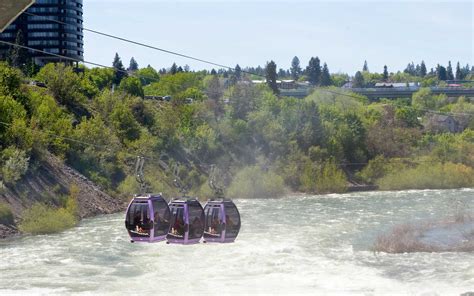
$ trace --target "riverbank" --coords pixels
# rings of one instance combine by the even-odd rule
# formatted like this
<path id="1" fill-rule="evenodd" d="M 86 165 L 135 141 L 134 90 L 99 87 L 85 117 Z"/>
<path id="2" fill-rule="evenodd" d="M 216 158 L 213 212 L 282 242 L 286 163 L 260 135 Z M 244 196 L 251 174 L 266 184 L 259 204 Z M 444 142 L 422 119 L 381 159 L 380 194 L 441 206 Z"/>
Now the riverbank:
<path id="1" fill-rule="evenodd" d="M 37 167 L 29 172 L 24 178 L 12 187 L 4 187 L 0 193 L 0 203 L 8 206 L 14 219 L 13 225 L 4 225 L 0 224 L 0 238 L 6 238 L 19 234 L 18 226 L 22 220 L 22 213 L 37 203 L 42 203 L 54 208 L 60 208 L 64 203 L 65 197 L 69 195 L 72 187 L 76 188 L 74 198 L 77 205 L 76 215 L 79 220 L 103 214 L 109 214 L 119 212 L 124 210 L 126 206 L 126 201 L 109 195 L 83 175 L 65 164 L 57 158 L 48 154 L 42 159 L 36 161 Z"/>

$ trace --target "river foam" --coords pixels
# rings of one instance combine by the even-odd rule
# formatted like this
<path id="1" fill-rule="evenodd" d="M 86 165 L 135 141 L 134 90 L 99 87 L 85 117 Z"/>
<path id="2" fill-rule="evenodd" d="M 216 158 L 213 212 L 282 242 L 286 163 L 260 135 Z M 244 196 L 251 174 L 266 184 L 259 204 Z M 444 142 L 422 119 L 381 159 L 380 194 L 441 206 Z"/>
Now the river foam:
<path id="1" fill-rule="evenodd" d="M 399 223 L 425 221 L 450 215 L 453 200 L 472 205 L 474 200 L 474 190 L 469 190 L 378 192 L 315 196 L 289 196 L 283 199 L 247 200 L 235 200 L 242 216 L 242 230 L 234 244 L 203 244 L 188 246 L 157 244 L 131 244 L 125 230 L 122 214 L 103 216 L 83 221 L 78 227 L 56 235 L 31 236 L 0 243 L 0 294 L 29 295 L 73 294 L 82 295 L 164 294 L 233 295 L 241 294 L 376 295 L 455 295 L 474 290 L 474 255 L 469 253 L 444 253 L 376 254 L 370 250 L 377 236 Z"/>

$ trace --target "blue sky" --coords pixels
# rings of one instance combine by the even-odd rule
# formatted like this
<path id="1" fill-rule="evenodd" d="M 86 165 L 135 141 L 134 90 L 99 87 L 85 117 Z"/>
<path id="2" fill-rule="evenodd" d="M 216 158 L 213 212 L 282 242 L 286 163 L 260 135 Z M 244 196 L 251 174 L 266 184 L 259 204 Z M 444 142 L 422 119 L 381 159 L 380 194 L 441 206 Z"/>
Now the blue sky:
<path id="1" fill-rule="evenodd" d="M 304 67 L 311 56 L 319 56 L 323 62 L 327 62 L 331 72 L 344 72 L 353 74 L 362 68 L 363 62 L 367 59 L 370 71 L 381 72 L 385 63 L 390 71 L 403 70 L 408 62 L 419 62 L 424 59 L 428 68 L 435 67 L 437 63 L 445 64 L 449 61 L 474 64 L 474 1 L 451 1 L 447 2 L 433 1 L 284 1 L 273 0 L 247 1 L 222 0 L 204 1 L 193 0 L 181 1 L 146 0 L 84 0 L 84 27 L 116 35 L 231 66 L 238 64 L 245 66 L 265 65 L 268 60 L 274 60 L 280 68 L 289 68 L 292 59 L 296 54 Z M 85 60 L 110 65 L 117 51 L 127 66 L 132 55 L 142 67 L 150 64 L 156 68 L 169 67 L 174 61 L 179 65 L 187 64 L 193 69 L 211 69 L 212 66 L 113 40 L 85 32 Z"/>

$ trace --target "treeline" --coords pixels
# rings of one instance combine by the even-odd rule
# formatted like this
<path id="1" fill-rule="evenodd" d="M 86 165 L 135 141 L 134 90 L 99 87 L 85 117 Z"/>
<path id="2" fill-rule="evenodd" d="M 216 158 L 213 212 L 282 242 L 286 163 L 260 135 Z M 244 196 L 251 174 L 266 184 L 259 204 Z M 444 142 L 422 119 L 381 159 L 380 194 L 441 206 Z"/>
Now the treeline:
<path id="1" fill-rule="evenodd" d="M 308 81 L 310 85 L 323 87 L 332 86 L 340 87 L 350 81 L 352 82 L 352 87 L 369 87 L 373 86 L 378 82 L 417 82 L 426 87 L 429 86 L 443 85 L 444 81 L 460 80 L 474 81 L 474 67 L 467 64 L 462 67 L 458 61 L 454 70 L 450 60 L 447 66 L 438 64 L 433 68 L 428 69 L 424 61 L 415 65 L 414 62 L 409 63 L 403 71 L 390 72 L 386 65 L 378 72 L 370 71 L 367 61 L 364 61 L 361 71 L 357 71 L 353 76 L 345 73 L 331 73 L 327 62 L 322 63 L 319 57 L 311 57 L 306 66 L 302 65 L 299 58 L 296 55 L 291 61 L 291 67 L 288 69 L 278 68 L 275 62 L 271 61 L 264 66 L 250 67 L 243 68 L 238 64 L 232 69 L 213 69 L 210 71 L 202 71 L 207 74 L 216 75 L 228 79 L 233 83 L 244 78 L 252 80 L 260 80 L 264 79 L 271 80 L 283 80 Z M 171 67 L 167 68 L 161 68 L 157 73 L 161 75 L 192 71 L 188 65 L 182 66 L 173 63 Z M 138 65 L 133 57 L 127 70 L 134 71 L 138 70 Z M 474 85 L 474 82 L 468 85 Z"/>

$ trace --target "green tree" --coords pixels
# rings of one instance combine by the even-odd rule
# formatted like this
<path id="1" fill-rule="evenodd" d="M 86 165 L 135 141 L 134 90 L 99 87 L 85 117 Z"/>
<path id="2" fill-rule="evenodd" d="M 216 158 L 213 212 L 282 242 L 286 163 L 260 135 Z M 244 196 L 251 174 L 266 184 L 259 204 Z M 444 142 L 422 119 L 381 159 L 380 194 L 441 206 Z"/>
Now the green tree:
<path id="1" fill-rule="evenodd" d="M 319 85 L 321 80 L 321 70 L 320 61 L 318 57 L 314 58 L 313 56 L 310 60 L 308 65 L 306 69 L 306 74 L 308 77 L 309 82 L 314 86 Z"/>
<path id="2" fill-rule="evenodd" d="M 456 80 L 462 80 L 463 78 L 463 74 L 461 70 L 460 64 L 461 63 L 457 62 L 456 71 L 456 77 L 455 75 Z"/>
<path id="3" fill-rule="evenodd" d="M 114 77 L 113 82 L 115 85 L 119 85 L 122 79 L 127 76 L 126 71 L 121 60 L 120 56 L 116 52 L 112 66 L 114 69 Z"/>
<path id="4" fill-rule="evenodd" d="M 158 82 L 160 78 L 159 74 L 154 68 L 149 65 L 145 68 L 139 69 L 136 73 L 136 75 L 140 80 L 143 86 L 145 86 L 155 82 Z"/>
<path id="5" fill-rule="evenodd" d="M 369 70 L 368 65 L 366 60 L 365 59 L 362 71 L 365 72 L 369 72 Z"/>
<path id="6" fill-rule="evenodd" d="M 266 70 L 266 78 L 267 84 L 272 90 L 274 94 L 279 94 L 279 91 L 277 83 L 277 76 L 276 69 L 277 67 L 274 61 L 269 61 L 271 62 L 267 63 Z"/>
<path id="7" fill-rule="evenodd" d="M 422 59 L 420 69 L 420 75 L 421 77 L 425 77 L 427 74 L 427 69 L 424 61 Z"/>
<path id="8" fill-rule="evenodd" d="M 365 86 L 365 84 L 364 77 L 360 71 L 357 71 L 354 78 L 352 85 L 355 88 L 361 88 Z"/>
<path id="9" fill-rule="evenodd" d="M 242 72 L 241 67 L 237 64 L 235 67 L 234 71 L 234 75 L 236 80 L 241 80 L 242 76 Z"/>
<path id="10" fill-rule="evenodd" d="M 127 77 L 123 79 L 122 80 L 120 84 L 119 89 L 130 94 L 130 95 L 137 96 L 143 98 L 144 96 L 144 91 L 141 83 L 139 78 L 135 77 Z"/>
<path id="11" fill-rule="evenodd" d="M 301 74 L 302 68 L 301 70 L 300 62 L 299 58 L 296 56 L 292 59 L 290 71 L 291 72 L 291 76 L 294 80 L 298 80 Z"/>
<path id="12" fill-rule="evenodd" d="M 324 63 L 322 72 L 321 77 L 321 86 L 328 86 L 332 84 L 331 77 L 328 67 L 326 63 Z"/>
<path id="13" fill-rule="evenodd" d="M 174 75 L 174 74 L 178 73 L 178 65 L 177 67 L 176 63 L 173 63 L 170 69 L 170 74 Z"/>
<path id="14" fill-rule="evenodd" d="M 48 90 L 59 103 L 69 106 L 73 106 L 79 103 L 83 103 L 86 99 L 82 93 L 82 85 L 80 77 L 75 73 L 72 68 L 61 63 L 55 64 L 50 63 L 43 67 L 37 75 L 37 79 L 46 83 Z"/>
<path id="15" fill-rule="evenodd" d="M 138 64 L 134 58 L 133 56 L 130 61 L 129 66 L 127 70 L 133 72 L 137 71 L 139 69 L 139 65 Z"/>
<path id="16" fill-rule="evenodd" d="M 437 69 L 437 74 L 438 80 L 445 81 L 448 79 L 447 71 L 446 68 L 438 64 Z"/>
<path id="17" fill-rule="evenodd" d="M 383 78 L 384 81 L 388 81 L 389 73 L 388 74 L 388 69 L 386 65 L 384 65 Z"/>
<path id="18" fill-rule="evenodd" d="M 448 66 L 446 69 L 446 74 L 447 80 L 454 80 L 453 67 L 452 69 L 451 61 L 449 61 Z"/>
<path id="19" fill-rule="evenodd" d="M 421 88 L 421 89 L 413 94 L 412 99 L 412 103 L 413 107 L 423 109 L 434 109 L 436 106 L 436 102 L 430 88 Z"/>
<path id="20" fill-rule="evenodd" d="M 123 104 L 118 104 L 114 109 L 111 115 L 112 124 L 114 127 L 116 132 L 120 139 L 124 142 L 137 140 L 140 136 L 140 127 L 138 123 L 135 119 L 131 111 Z"/>
<path id="21" fill-rule="evenodd" d="M 90 69 L 86 69 L 85 73 L 85 77 L 91 81 L 98 89 L 98 90 L 102 90 L 105 88 L 110 88 L 112 85 L 114 78 L 114 70 L 109 68 L 94 68 Z"/>
<path id="22" fill-rule="evenodd" d="M 17 46 L 12 46 L 9 52 L 8 57 L 8 61 L 11 66 L 14 67 L 18 68 L 24 71 L 26 70 L 27 64 L 29 59 L 28 50 L 24 48 Z M 15 41 L 15 44 L 17 44 L 21 46 L 25 46 L 23 30 L 18 30 Z"/>

